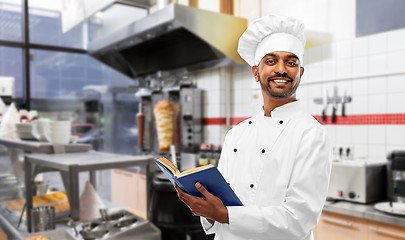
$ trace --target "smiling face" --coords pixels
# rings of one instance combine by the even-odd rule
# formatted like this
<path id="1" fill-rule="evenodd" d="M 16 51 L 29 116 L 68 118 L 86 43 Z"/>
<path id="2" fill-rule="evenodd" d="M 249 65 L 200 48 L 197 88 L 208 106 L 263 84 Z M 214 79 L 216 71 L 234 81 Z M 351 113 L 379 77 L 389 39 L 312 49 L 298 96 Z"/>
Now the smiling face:
<path id="1" fill-rule="evenodd" d="M 295 100 L 295 94 L 300 82 L 301 77 L 304 71 L 304 68 L 300 67 L 300 62 L 296 55 L 289 52 L 276 51 L 268 54 L 263 57 L 258 66 L 253 66 L 252 70 L 257 82 L 260 82 L 263 94 L 263 97 L 268 97 L 274 99 Z"/>

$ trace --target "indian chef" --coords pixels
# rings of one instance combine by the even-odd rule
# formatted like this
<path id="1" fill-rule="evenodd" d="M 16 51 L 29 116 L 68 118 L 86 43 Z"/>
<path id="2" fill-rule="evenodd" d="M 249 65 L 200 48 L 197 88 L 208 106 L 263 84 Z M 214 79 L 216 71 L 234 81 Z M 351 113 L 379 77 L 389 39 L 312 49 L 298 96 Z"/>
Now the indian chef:
<path id="1" fill-rule="evenodd" d="M 215 233 L 215 239 L 228 240 L 251 239 L 284 239 L 309 240 L 313 239 L 312 231 L 317 224 L 326 198 L 331 166 L 331 146 L 324 127 L 305 111 L 296 97 L 296 91 L 304 74 L 303 59 L 305 42 L 304 25 L 301 21 L 290 17 L 268 15 L 254 21 L 239 39 L 238 53 L 251 67 L 254 79 L 261 87 L 263 102 L 262 111 L 232 128 L 226 135 L 219 163 L 218 168 L 242 202 L 244 206 L 224 206 L 221 200 L 207 191 L 201 184 L 196 183 L 196 188 L 205 196 L 200 198 L 189 195 L 176 186 L 178 196 L 190 209 L 194 214 L 201 217 L 202 226 L 207 234 Z"/>

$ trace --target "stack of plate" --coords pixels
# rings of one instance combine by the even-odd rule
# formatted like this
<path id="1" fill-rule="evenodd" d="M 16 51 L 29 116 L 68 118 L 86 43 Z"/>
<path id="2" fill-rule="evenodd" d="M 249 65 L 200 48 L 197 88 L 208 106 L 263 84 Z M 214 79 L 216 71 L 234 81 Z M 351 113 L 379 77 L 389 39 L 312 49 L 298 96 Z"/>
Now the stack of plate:
<path id="1" fill-rule="evenodd" d="M 38 120 L 32 121 L 33 126 L 34 124 L 33 133 L 39 141 L 48 141 L 45 135 L 45 133 L 49 128 L 50 120 L 46 119 L 42 119 Z"/>
<path id="2" fill-rule="evenodd" d="M 36 140 L 36 138 L 33 134 L 33 129 L 34 125 L 30 123 L 15 123 L 16 131 L 20 139 L 25 140 Z"/>
<path id="3" fill-rule="evenodd" d="M 57 144 L 68 144 L 70 140 L 71 136 L 71 122 L 69 121 L 50 121 L 49 123 L 49 127 L 45 129 L 45 135 L 47 140 L 52 143 Z"/>

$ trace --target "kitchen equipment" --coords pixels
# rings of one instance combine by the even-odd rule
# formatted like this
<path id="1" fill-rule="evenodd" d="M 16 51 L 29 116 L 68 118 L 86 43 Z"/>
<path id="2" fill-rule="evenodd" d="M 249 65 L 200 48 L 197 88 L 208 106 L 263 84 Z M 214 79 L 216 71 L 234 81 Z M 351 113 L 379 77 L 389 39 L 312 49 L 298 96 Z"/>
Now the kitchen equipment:
<path id="1" fill-rule="evenodd" d="M 198 152 L 200 143 L 202 142 L 202 90 L 197 88 L 191 84 L 177 84 L 176 87 L 172 87 L 168 90 L 166 86 L 163 90 L 157 89 L 154 90 L 149 97 L 142 96 L 140 100 L 142 101 L 142 111 L 145 117 L 144 124 L 144 138 L 142 150 L 143 152 L 151 151 L 157 153 L 163 153 L 168 151 L 161 151 L 159 147 L 158 137 L 155 121 L 156 116 L 153 115 L 154 108 L 160 101 L 168 101 L 172 105 L 173 113 L 173 144 L 177 153 L 181 153 L 185 152 L 190 153 L 194 153 Z"/>
<path id="2" fill-rule="evenodd" d="M 195 216 L 186 205 L 179 200 L 175 189 L 170 181 L 163 173 L 159 173 L 153 178 L 151 187 L 152 191 L 151 196 L 149 213 L 148 215 L 150 219 L 162 232 L 162 239 L 169 240 L 182 240 L 190 239 L 202 239 L 205 235 L 201 227 L 199 217 Z"/>
<path id="3" fill-rule="evenodd" d="M 198 151 L 202 140 L 202 102 L 202 90 L 191 86 L 181 88 L 180 93 L 181 115 L 181 128 L 182 148 L 182 152 L 187 152 L 192 153 Z"/>
<path id="4" fill-rule="evenodd" d="M 345 89 L 344 91 L 344 95 L 342 101 L 342 111 L 341 109 L 342 113 L 342 117 L 345 117 L 346 115 L 346 106 L 345 106 L 347 102 L 347 94 Z"/>
<path id="5" fill-rule="evenodd" d="M 103 212 L 102 218 L 98 218 L 88 222 L 75 224 L 71 223 L 72 227 L 66 230 L 66 234 L 71 238 L 68 239 L 81 240 L 91 240 L 95 239 L 114 240 L 138 239 L 149 240 L 160 240 L 161 238 L 160 230 L 147 220 L 145 220 L 125 210 L 117 210 L 109 213 L 106 209 L 100 209 L 100 212 Z M 76 229 L 81 229 L 77 235 L 75 229 Z"/>
<path id="6" fill-rule="evenodd" d="M 405 203 L 405 151 L 392 151 L 387 158 L 387 191 L 389 201 L 400 202 Z"/>
<path id="7" fill-rule="evenodd" d="M 33 232 L 37 232 L 55 229 L 55 210 L 53 206 L 39 206 L 31 209 L 32 221 L 32 230 Z"/>
<path id="8" fill-rule="evenodd" d="M 158 71 L 170 71 L 175 74 L 196 71 L 203 69 L 228 65 L 234 62 L 242 63 L 243 61 L 236 51 L 240 35 L 244 32 L 247 26 L 247 20 L 227 14 L 221 14 L 179 4 L 170 4 L 164 8 L 121 28 L 116 31 L 90 42 L 88 46 L 88 52 L 92 56 L 121 72 L 131 78 L 153 74 Z"/>
<path id="9" fill-rule="evenodd" d="M 382 202 L 374 205 L 374 207 L 378 210 L 389 214 L 401 216 L 405 216 L 405 203 L 397 202 Z"/>
<path id="10" fill-rule="evenodd" d="M 324 106 L 324 107 L 322 111 L 322 122 L 326 122 L 326 118 L 328 106 L 329 105 L 328 100 L 328 94 L 327 90 L 324 90 L 323 99 L 322 98 L 322 103 Z"/>
<path id="11" fill-rule="evenodd" d="M 363 160 L 344 160 L 340 161 L 335 161 L 332 163 L 332 167 L 328 192 L 327 197 L 332 199 L 343 200 L 354 202 L 365 203 L 375 202 L 385 198 L 385 194 L 386 162 L 375 162 Z"/>
<path id="12" fill-rule="evenodd" d="M 332 123 L 335 123 L 336 122 L 336 118 L 337 104 L 338 97 L 337 88 L 338 87 L 334 86 L 334 91 L 332 105 L 332 114 L 331 119 Z"/>
<path id="13" fill-rule="evenodd" d="M 48 189 L 48 185 L 49 186 L 47 182 L 43 181 L 35 181 L 33 187 L 33 195 L 36 196 L 40 196 L 45 195 Z"/>

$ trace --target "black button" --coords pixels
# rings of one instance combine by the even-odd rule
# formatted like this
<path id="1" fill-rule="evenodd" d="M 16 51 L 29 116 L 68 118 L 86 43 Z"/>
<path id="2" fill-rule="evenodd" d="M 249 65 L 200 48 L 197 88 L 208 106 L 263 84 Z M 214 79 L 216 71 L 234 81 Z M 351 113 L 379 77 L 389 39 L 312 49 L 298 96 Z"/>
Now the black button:
<path id="1" fill-rule="evenodd" d="M 281 119 L 279 123 L 282 124 L 283 124 L 283 121 Z"/>
<path id="2" fill-rule="evenodd" d="M 254 186 L 254 184 L 252 184 L 251 183 L 250 188 L 253 188 Z"/>
<path id="3" fill-rule="evenodd" d="M 265 149 L 262 149 L 262 153 L 265 153 Z"/>
<path id="4" fill-rule="evenodd" d="M 253 121 L 249 121 L 249 124 L 253 123 L 251 122 Z"/>
<path id="5" fill-rule="evenodd" d="M 237 152 L 237 149 L 235 147 L 234 152 Z"/>

